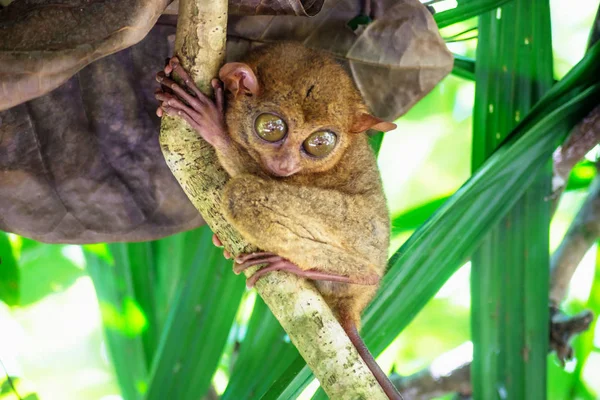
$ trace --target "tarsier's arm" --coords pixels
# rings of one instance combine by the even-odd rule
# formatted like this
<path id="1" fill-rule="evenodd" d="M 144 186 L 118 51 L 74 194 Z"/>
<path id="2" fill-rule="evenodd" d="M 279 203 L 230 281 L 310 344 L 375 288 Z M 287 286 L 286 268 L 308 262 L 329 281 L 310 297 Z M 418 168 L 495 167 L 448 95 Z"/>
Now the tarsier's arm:
<path id="1" fill-rule="evenodd" d="M 218 157 L 221 164 L 231 177 L 244 173 L 251 173 L 260 174 L 258 167 L 251 171 L 247 170 L 253 163 L 249 160 L 249 155 L 239 149 L 227 133 L 224 118 L 224 97 L 223 88 L 219 79 L 213 79 L 211 83 L 215 93 L 215 101 L 211 100 L 196 87 L 188 73 L 182 68 L 177 57 L 172 57 L 165 69 L 157 75 L 157 81 L 163 86 L 172 90 L 173 94 L 164 92 L 160 89 L 156 91 L 155 96 L 162 103 L 156 113 L 160 116 L 166 114 L 172 116 L 178 116 L 182 118 L 211 145 L 215 148 Z M 185 84 L 196 96 L 190 94 L 169 77 L 173 72 L 179 76 Z"/>

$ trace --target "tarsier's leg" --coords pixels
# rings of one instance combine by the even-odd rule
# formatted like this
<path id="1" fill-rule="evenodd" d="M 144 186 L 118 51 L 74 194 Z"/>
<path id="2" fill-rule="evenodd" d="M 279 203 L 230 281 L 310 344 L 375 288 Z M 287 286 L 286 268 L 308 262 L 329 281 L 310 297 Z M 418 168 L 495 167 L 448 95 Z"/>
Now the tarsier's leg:
<path id="1" fill-rule="evenodd" d="M 178 116 L 182 118 L 209 143 L 219 150 L 228 145 L 229 137 L 226 132 L 224 117 L 224 98 L 223 89 L 219 80 L 213 79 L 211 84 L 215 92 L 215 101 L 209 98 L 198 89 L 189 75 L 181 66 L 177 58 L 173 56 L 163 71 L 159 72 L 156 76 L 157 81 L 163 86 L 173 90 L 173 95 L 161 89 L 155 91 L 155 96 L 161 103 L 157 111 L 157 115 L 161 116 L 165 114 L 172 116 Z M 170 78 L 171 73 L 177 74 L 193 94 L 191 94 Z"/>
<path id="2" fill-rule="evenodd" d="M 288 264 L 277 264 L 282 269 L 311 279 L 360 284 L 375 284 L 383 274 L 386 262 L 387 236 L 387 215 L 379 216 L 370 210 L 374 208 L 367 199 L 312 187 L 298 187 L 275 181 L 262 180 L 253 176 L 246 175 L 232 179 L 227 185 L 224 192 L 225 217 L 252 243 L 267 252 L 262 254 L 249 255 L 239 258 L 236 268 L 239 271 L 250 265 L 268 263 L 268 268 L 283 261 Z"/>

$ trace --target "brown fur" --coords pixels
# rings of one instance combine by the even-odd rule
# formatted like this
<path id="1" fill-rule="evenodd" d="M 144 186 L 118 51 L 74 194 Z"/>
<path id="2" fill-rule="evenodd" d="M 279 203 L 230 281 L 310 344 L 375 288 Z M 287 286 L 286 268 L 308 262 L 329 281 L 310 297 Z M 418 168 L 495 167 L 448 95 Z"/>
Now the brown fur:
<path id="1" fill-rule="evenodd" d="M 255 73 L 260 90 L 257 95 L 230 95 L 226 115 L 227 129 L 239 153 L 220 154 L 219 158 L 232 177 L 224 192 L 224 213 L 229 222 L 253 244 L 265 251 L 276 253 L 304 269 L 313 269 L 350 277 L 358 281 L 372 275 L 383 276 L 386 266 L 389 237 L 389 218 L 379 172 L 365 133 L 350 133 L 367 110 L 353 82 L 339 64 L 323 54 L 291 42 L 265 47 L 253 53 L 245 62 Z M 316 286 L 339 318 L 349 318 L 359 327 L 361 313 L 376 292 L 377 287 L 317 281 Z M 266 143 L 254 133 L 254 117 L 263 112 L 277 113 L 288 124 L 288 138 L 281 144 Z M 332 129 L 338 135 L 338 144 L 330 155 L 320 161 L 301 152 L 301 145 L 307 136 L 322 128 Z M 290 157 L 295 158 L 302 168 L 298 173 L 286 178 L 272 176 L 264 165 L 270 160 Z"/>

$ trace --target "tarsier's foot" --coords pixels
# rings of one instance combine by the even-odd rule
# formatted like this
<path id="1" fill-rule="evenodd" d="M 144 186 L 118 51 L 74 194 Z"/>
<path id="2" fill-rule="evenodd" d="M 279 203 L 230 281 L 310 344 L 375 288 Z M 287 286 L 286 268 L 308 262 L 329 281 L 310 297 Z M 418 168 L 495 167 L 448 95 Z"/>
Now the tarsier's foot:
<path id="1" fill-rule="evenodd" d="M 160 105 L 156 112 L 160 118 L 165 114 L 172 116 L 178 116 L 182 118 L 209 143 L 215 147 L 225 144 L 228 140 L 224 119 L 224 95 L 221 83 L 218 79 L 213 79 L 211 84 L 215 92 L 215 101 L 209 98 L 199 90 L 187 72 L 182 67 L 177 57 L 172 57 L 165 69 L 156 74 L 156 80 L 163 86 L 155 92 L 155 98 L 160 101 Z M 176 74 L 182 79 L 185 85 L 192 93 L 187 91 L 170 78 L 172 74 Z"/>
<path id="2" fill-rule="evenodd" d="M 237 275 L 249 267 L 261 264 L 268 264 L 260 269 L 247 279 L 247 287 L 251 288 L 258 280 L 269 272 L 278 271 L 285 271 L 307 279 L 346 283 L 364 285 L 377 285 L 380 279 L 379 276 L 373 275 L 362 277 L 351 278 L 351 277 L 322 272 L 314 269 L 308 270 L 303 270 L 295 264 L 273 253 L 263 252 L 255 253 L 241 255 L 235 259 L 234 271 Z"/>
<path id="3" fill-rule="evenodd" d="M 247 287 L 252 288 L 258 280 L 269 272 L 278 271 L 285 271 L 307 279 L 328 281 L 364 285 L 374 285 L 378 284 L 380 277 L 374 274 L 355 278 L 318 271 L 313 269 L 309 270 L 304 270 L 288 260 L 273 253 L 267 252 L 258 252 L 241 255 L 235 258 L 234 273 L 239 274 L 250 267 L 262 264 L 266 264 L 266 266 L 260 269 L 247 279 Z M 222 247 L 222 241 L 213 233 L 212 241 L 215 246 Z M 230 253 L 224 249 L 224 257 L 228 259 L 231 258 Z"/>

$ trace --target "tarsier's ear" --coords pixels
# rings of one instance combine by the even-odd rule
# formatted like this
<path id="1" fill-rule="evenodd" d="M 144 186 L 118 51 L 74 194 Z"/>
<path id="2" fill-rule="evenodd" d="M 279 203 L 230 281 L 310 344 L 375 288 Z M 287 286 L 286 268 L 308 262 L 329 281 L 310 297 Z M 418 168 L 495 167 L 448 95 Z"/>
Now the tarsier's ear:
<path id="1" fill-rule="evenodd" d="M 361 133 L 366 131 L 370 129 L 386 132 L 395 129 L 396 125 L 392 123 L 385 121 L 367 113 L 360 113 L 355 119 L 351 128 L 351 133 Z"/>
<path id="2" fill-rule="evenodd" d="M 235 62 L 233 63 L 228 63 L 222 66 L 219 72 L 219 78 L 224 84 L 225 88 L 231 92 L 236 97 L 241 94 L 246 94 L 257 95 L 259 90 L 258 81 L 253 71 L 247 64 Z"/>

